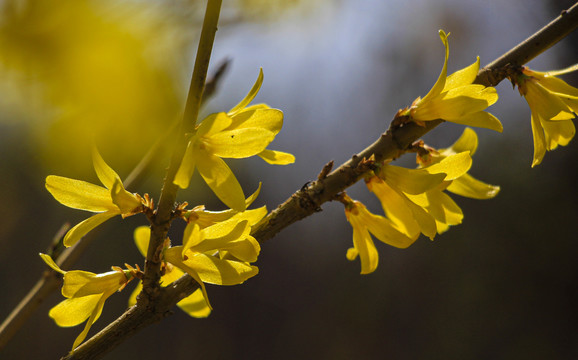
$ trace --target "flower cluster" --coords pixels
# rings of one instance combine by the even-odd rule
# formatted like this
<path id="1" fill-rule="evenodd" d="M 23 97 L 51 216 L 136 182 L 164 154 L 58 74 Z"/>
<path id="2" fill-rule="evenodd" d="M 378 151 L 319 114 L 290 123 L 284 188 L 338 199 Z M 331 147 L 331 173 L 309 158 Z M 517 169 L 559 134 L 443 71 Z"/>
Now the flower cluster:
<path id="1" fill-rule="evenodd" d="M 199 284 L 200 289 L 179 302 L 178 306 L 193 317 L 207 317 L 212 310 L 204 284 L 229 285 L 239 284 L 258 274 L 258 268 L 252 264 L 257 260 L 261 245 L 250 235 L 252 226 L 256 225 L 267 213 L 266 207 L 247 210 L 259 194 L 261 187 L 246 199 L 239 183 L 222 158 L 244 158 L 256 155 L 271 164 L 288 164 L 294 162 L 294 155 L 266 148 L 282 128 L 283 113 L 264 104 L 248 106 L 257 94 L 262 82 L 263 76 L 261 71 L 259 78 L 247 96 L 229 112 L 210 115 L 190 134 L 187 149 L 173 182 L 183 188 L 189 185 L 190 178 L 196 168 L 212 190 L 230 209 L 222 211 L 209 211 L 201 204 L 188 211 L 185 202 L 173 210 L 171 221 L 180 217 L 188 222 L 183 234 L 182 245 L 172 246 L 169 239 L 165 239 L 161 255 L 161 286 L 168 286 L 186 273 Z M 53 175 L 46 177 L 46 187 L 56 200 L 69 207 L 96 213 L 72 228 L 63 239 L 65 246 L 72 246 L 89 232 L 107 220 L 118 215 L 125 217 L 144 212 L 151 221 L 156 215 L 152 201 L 147 194 L 141 197 L 126 190 L 118 174 L 108 165 L 94 147 L 92 154 L 94 168 L 103 187 L 83 181 Z M 73 350 L 85 339 L 90 328 L 100 315 L 105 301 L 115 292 L 120 290 L 133 278 L 141 278 L 145 275 L 140 270 L 128 267 L 126 271 L 114 266 L 112 272 L 96 274 L 78 270 L 72 271 L 62 271 L 48 255 L 41 254 L 42 259 L 53 269 L 64 276 L 63 294 L 67 299 L 52 309 L 49 314 L 59 326 L 74 326 L 86 321 L 86 326 L 74 343 Z M 135 243 L 145 258 L 151 237 L 151 230 L 145 226 L 136 229 L 134 233 Z M 143 290 L 140 281 L 128 302 L 132 305 L 137 303 L 137 295 Z"/>
<path id="2" fill-rule="evenodd" d="M 509 77 L 512 83 L 517 86 L 521 96 L 525 98 L 531 110 L 531 121 L 534 145 L 534 151 L 532 167 L 539 165 L 542 161 L 546 152 L 556 149 L 559 145 L 564 146 L 568 144 L 574 136 L 576 132 L 575 126 L 572 120 L 576 118 L 578 111 L 578 90 L 555 76 L 578 70 L 578 64 L 562 70 L 545 72 L 534 71 L 526 67 L 522 67 L 520 71 Z"/>
<path id="3" fill-rule="evenodd" d="M 472 129 L 466 128 L 463 134 L 451 147 L 435 151 L 431 149 L 424 155 L 418 155 L 418 159 L 422 166 L 416 169 L 408 169 L 387 164 L 382 166 L 365 180 L 367 188 L 380 200 L 385 216 L 372 214 L 359 202 L 344 195 L 341 200 L 344 204 L 346 217 L 352 226 L 354 247 L 348 250 L 347 258 L 352 261 L 359 255 L 363 274 L 372 273 L 378 266 L 378 254 L 370 234 L 385 243 L 400 248 L 407 248 L 422 234 L 433 240 L 436 235 L 447 231 L 450 226 L 461 224 L 464 215 L 459 207 L 445 191 L 452 192 L 459 195 L 476 199 L 489 199 L 497 195 L 499 187 L 481 182 L 467 173 L 472 165 L 472 156 L 476 151 L 478 143 L 476 134 Z"/>

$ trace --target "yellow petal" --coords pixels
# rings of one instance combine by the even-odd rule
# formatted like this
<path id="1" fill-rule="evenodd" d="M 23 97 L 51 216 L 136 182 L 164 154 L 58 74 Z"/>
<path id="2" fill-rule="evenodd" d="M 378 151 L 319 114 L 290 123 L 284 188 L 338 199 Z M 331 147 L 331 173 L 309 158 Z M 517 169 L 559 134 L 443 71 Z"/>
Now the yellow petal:
<path id="1" fill-rule="evenodd" d="M 235 258 L 240 261 L 249 263 L 257 261 L 258 256 L 260 252 L 260 245 L 256 239 L 251 236 L 246 236 L 243 240 L 232 242 L 222 249 Z"/>
<path id="2" fill-rule="evenodd" d="M 188 188 L 190 181 L 195 169 L 195 157 L 193 153 L 194 151 L 195 143 L 189 142 L 182 160 L 178 170 L 175 176 L 173 183 L 183 189 Z"/>
<path id="3" fill-rule="evenodd" d="M 359 217 L 360 223 L 363 223 L 367 228 L 371 234 L 381 241 L 389 245 L 399 248 L 407 248 L 417 239 L 418 235 L 416 235 L 412 238 L 396 230 L 392 224 L 391 220 L 384 217 L 372 214 L 364 207 L 359 210 Z"/>
<path id="4" fill-rule="evenodd" d="M 188 249 L 201 243 L 204 239 L 200 229 L 199 225 L 195 223 L 189 223 L 186 227 L 183 234 L 183 244 L 181 253 L 181 257 L 183 257 L 185 253 Z"/>
<path id="5" fill-rule="evenodd" d="M 209 308 L 212 310 L 212 307 L 209 301 L 205 285 L 195 270 L 184 263 L 182 258 L 183 248 L 182 246 L 175 246 L 169 248 L 165 250 L 163 254 L 166 261 L 170 263 L 179 268 L 191 276 L 199 285 Z"/>
<path id="6" fill-rule="evenodd" d="M 271 131 L 275 135 L 279 133 L 283 124 L 283 113 L 280 109 L 262 108 L 261 109 L 245 110 L 239 113 L 233 117 L 233 121 L 228 129 L 257 128 L 259 128 Z"/>
<path id="7" fill-rule="evenodd" d="M 271 150 L 266 149 L 257 155 L 270 164 L 279 165 L 284 165 L 291 164 L 295 162 L 295 158 L 292 154 L 284 152 L 277 151 Z"/>
<path id="8" fill-rule="evenodd" d="M 245 211 L 245 197 L 242 188 L 234 175 L 230 169 L 223 160 L 218 157 L 211 154 L 206 153 L 197 155 L 196 154 L 195 158 L 199 172 L 207 184 L 219 199 L 230 208 L 239 211 Z"/>
<path id="9" fill-rule="evenodd" d="M 525 84 L 527 90 L 525 96 L 529 106 L 533 114 L 538 114 L 541 119 L 548 120 L 570 120 L 574 118 L 574 115 L 571 109 L 557 96 L 543 87 L 541 84 L 531 80 L 527 80 Z"/>
<path id="10" fill-rule="evenodd" d="M 131 215 L 139 211 L 142 205 L 141 200 L 135 195 L 125 190 L 125 189 L 122 183 L 119 179 L 116 179 L 112 186 L 110 190 L 110 195 L 114 204 L 119 208 L 122 215 Z"/>
<path id="11" fill-rule="evenodd" d="M 432 88 L 428 93 L 428 94 L 421 99 L 420 104 L 424 104 L 428 102 L 432 98 L 440 94 L 444 90 L 447 74 L 447 63 L 449 56 L 449 46 L 447 36 L 443 30 L 439 30 L 439 34 L 443 44 L 445 48 L 445 55 L 444 64 L 441 72 L 436 82 Z"/>
<path id="12" fill-rule="evenodd" d="M 458 154 L 451 155 L 446 157 L 439 162 L 429 166 L 422 168 L 426 171 L 431 174 L 440 174 L 438 173 L 446 174 L 445 181 L 449 181 L 458 178 L 466 173 L 470 168 L 472 164 L 472 159 L 470 155 L 469 151 L 465 151 Z"/>
<path id="13" fill-rule="evenodd" d="M 472 84 L 476 77 L 479 69 L 480 60 L 478 56 L 475 63 L 463 69 L 457 71 L 447 77 L 445 86 L 443 91 L 445 91 L 465 85 Z"/>
<path id="14" fill-rule="evenodd" d="M 219 250 L 226 249 L 234 242 L 242 240 L 248 236 L 250 232 L 250 226 L 248 225 L 248 221 L 244 220 L 244 221 L 237 223 L 235 227 L 225 234 L 219 233 L 216 231 L 206 235 L 206 231 L 218 226 L 220 223 L 204 229 L 203 230 L 205 237 L 203 241 L 192 247 L 188 247 L 191 251 L 204 253 L 208 252 L 213 253 Z M 221 235 L 218 237 L 212 237 L 216 235 Z"/>
<path id="15" fill-rule="evenodd" d="M 137 297 L 140 293 L 142 290 L 142 282 L 139 281 L 130 296 L 128 302 L 128 306 L 131 307 L 135 305 L 137 301 Z"/>
<path id="16" fill-rule="evenodd" d="M 63 296 L 68 298 L 75 297 L 81 297 L 89 295 L 106 293 L 107 292 L 113 293 L 119 290 L 119 288 L 127 282 L 127 277 L 121 272 L 115 271 L 99 274 L 95 274 L 90 272 L 78 270 L 68 271 L 64 276 L 62 291 Z"/>
<path id="17" fill-rule="evenodd" d="M 423 106 L 418 106 L 412 114 L 413 119 L 425 121 L 439 119 L 447 120 L 461 118 L 467 115 L 482 111 L 492 104 L 496 102 L 498 97 L 495 88 L 487 88 L 482 85 L 476 85 L 475 84 L 452 89 L 437 96 L 432 98 L 428 103 L 422 102 Z"/>
<path id="18" fill-rule="evenodd" d="M 534 150 L 533 161 L 531 166 L 533 167 L 541 163 L 546 152 L 546 142 L 544 132 L 540 122 L 540 119 L 532 113 L 531 117 L 531 121 L 533 138 Z"/>
<path id="19" fill-rule="evenodd" d="M 210 115 L 202 121 L 197 130 L 195 134 L 191 140 L 192 142 L 197 141 L 194 139 L 200 139 L 206 136 L 211 136 L 220 132 L 224 130 L 230 126 L 232 122 L 232 118 L 225 113 L 221 112 Z"/>
<path id="20" fill-rule="evenodd" d="M 576 131 L 575 126 L 572 120 L 558 121 L 546 121 L 548 120 L 540 122 L 544 130 L 547 150 L 554 150 L 559 145 L 566 146 L 571 140 L 574 136 Z"/>
<path id="21" fill-rule="evenodd" d="M 59 268 L 59 267 L 54 261 L 51 256 L 41 253 L 39 253 L 40 256 L 43 261 L 50 267 L 57 272 L 58 272 L 64 275 L 66 272 Z"/>
<path id="22" fill-rule="evenodd" d="M 470 126 L 484 128 L 492 130 L 499 132 L 503 132 L 503 127 L 500 121 L 493 115 L 489 113 L 484 111 L 472 113 L 458 118 L 444 118 L 444 120 L 455 123 Z"/>
<path id="23" fill-rule="evenodd" d="M 245 158 L 253 156 L 261 152 L 274 140 L 275 134 L 267 130 L 260 128 L 245 128 L 223 131 L 206 138 L 204 141 L 207 151 L 222 158 Z"/>
<path id="24" fill-rule="evenodd" d="M 112 202 L 109 191 L 102 187 L 87 182 L 51 175 L 46 178 L 46 188 L 58 202 L 66 206 L 76 209 L 85 210 L 95 212 L 100 212 L 114 210 L 116 207 Z"/>
<path id="25" fill-rule="evenodd" d="M 78 224 L 68 231 L 64 238 L 63 242 L 66 247 L 72 246 L 77 242 L 84 236 L 89 232 L 104 222 L 113 217 L 121 213 L 117 210 L 113 211 L 109 211 L 101 213 L 94 215 Z"/>
<path id="26" fill-rule="evenodd" d="M 96 305 L 95 309 L 93 311 L 87 321 L 85 327 L 75 340 L 72 349 L 74 349 L 80 345 L 84 340 L 88 334 L 88 332 L 93 324 L 100 316 L 102 312 L 103 307 L 106 300 L 111 294 L 103 294 Z"/>
<path id="27" fill-rule="evenodd" d="M 211 312 L 211 309 L 208 305 L 204 297 L 201 289 L 197 289 L 197 290 L 187 297 L 182 300 L 177 304 L 179 308 L 189 315 L 196 318 L 204 318 L 209 316 Z"/>
<path id="28" fill-rule="evenodd" d="M 494 197 L 499 193 L 500 187 L 484 183 L 476 179 L 469 174 L 465 174 L 457 179 L 453 181 L 447 188 L 447 190 L 456 194 L 466 197 L 476 199 L 489 199 Z"/>
<path id="29" fill-rule="evenodd" d="M 355 251 L 354 253 L 348 251 L 348 259 L 353 260 L 355 254 L 359 255 L 361 264 L 361 274 L 368 274 L 374 272 L 378 265 L 379 256 L 369 232 L 365 226 L 359 218 L 359 217 L 352 215 L 348 215 L 348 212 L 346 211 L 347 218 L 353 228 L 353 240 Z"/>
<path id="30" fill-rule="evenodd" d="M 133 235 L 135 243 L 140 253 L 145 257 L 147 256 L 148 247 L 150 239 L 150 226 L 138 226 L 134 231 Z"/>
<path id="31" fill-rule="evenodd" d="M 422 193 L 437 186 L 437 185 L 441 184 L 446 176 L 445 174 L 431 174 L 424 170 L 418 169 L 408 169 L 401 167 L 391 165 L 387 165 L 382 168 L 379 176 L 392 187 L 406 193 L 415 194 Z"/>
<path id="32" fill-rule="evenodd" d="M 263 80 L 263 73 L 262 68 L 260 68 L 258 77 L 255 83 L 249 92 L 244 99 L 230 110 L 228 114 L 232 117 L 237 113 L 243 109 L 254 99 L 258 92 L 262 84 Z"/>
<path id="33" fill-rule="evenodd" d="M 117 180 L 122 183 L 121 179 L 115 171 L 109 166 L 108 166 L 99 153 L 96 147 L 93 145 L 92 153 L 94 169 L 98 177 L 104 186 L 109 190 Z"/>
<path id="34" fill-rule="evenodd" d="M 448 148 L 444 149 L 440 149 L 439 152 L 442 156 L 450 156 L 450 155 L 468 151 L 470 152 L 470 156 L 473 156 L 477 149 L 478 145 L 478 139 L 477 135 L 473 129 L 466 127 L 458 140 Z"/>
<path id="35" fill-rule="evenodd" d="M 234 285 L 243 283 L 246 280 L 258 274 L 258 268 L 242 262 L 219 259 L 213 256 L 198 253 L 186 252 L 192 255 L 182 263 L 195 272 L 203 282 L 211 284 L 222 285 Z"/>
<path id="36" fill-rule="evenodd" d="M 56 323 L 59 327 L 71 327 L 80 324 L 88 319 L 102 296 L 102 294 L 96 294 L 94 295 L 77 298 L 67 299 L 58 304 L 49 311 L 49 315 Z"/>

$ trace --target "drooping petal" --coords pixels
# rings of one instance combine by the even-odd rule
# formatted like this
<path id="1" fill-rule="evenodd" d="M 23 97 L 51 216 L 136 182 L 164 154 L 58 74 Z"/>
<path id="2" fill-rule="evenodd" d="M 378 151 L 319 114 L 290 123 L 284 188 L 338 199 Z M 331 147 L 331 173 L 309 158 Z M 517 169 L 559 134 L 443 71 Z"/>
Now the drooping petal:
<path id="1" fill-rule="evenodd" d="M 201 289 L 198 289 L 190 295 L 179 302 L 177 304 L 179 308 L 189 315 L 196 318 L 205 318 L 209 316 L 211 312 L 211 309 L 208 305 L 204 297 Z"/>
<path id="2" fill-rule="evenodd" d="M 124 217 L 133 214 L 141 209 L 142 203 L 140 199 L 136 195 L 126 191 L 122 183 L 119 179 L 116 179 L 112 186 L 110 190 L 110 195 L 114 204 L 119 208 L 121 213 Z"/>
<path id="3" fill-rule="evenodd" d="M 254 99 L 258 92 L 262 84 L 263 80 L 263 73 L 262 68 L 260 68 L 258 77 L 255 83 L 246 96 L 235 106 L 228 112 L 229 116 L 233 116 L 237 113 L 243 109 Z"/>
<path id="4" fill-rule="evenodd" d="M 359 255 L 361 264 L 361 274 L 368 274 L 374 272 L 378 265 L 379 256 L 369 232 L 365 226 L 355 214 L 349 214 L 346 210 L 346 217 L 351 224 L 353 229 L 353 241 L 355 252 L 348 252 L 348 259 L 351 260 L 355 259 L 355 255 Z"/>
<path id="5" fill-rule="evenodd" d="M 533 114 L 539 114 L 540 118 L 547 120 L 570 120 L 575 117 L 571 109 L 558 97 L 546 89 L 541 84 L 530 79 L 525 82 L 526 90 L 525 98 L 527 101 Z"/>
<path id="6" fill-rule="evenodd" d="M 189 142 L 187 146 L 186 150 L 180 165 L 175 176 L 173 183 L 183 189 L 188 188 L 191 178 L 195 170 L 195 162 L 194 149 L 195 145 L 193 142 Z"/>
<path id="7" fill-rule="evenodd" d="M 469 114 L 462 117 L 454 118 L 448 118 L 444 120 L 448 120 L 447 121 L 468 126 L 484 128 L 496 131 L 501 133 L 503 131 L 503 127 L 500 121 L 495 116 L 490 113 L 483 111 L 473 113 Z"/>
<path id="8" fill-rule="evenodd" d="M 224 131 L 213 135 L 204 139 L 207 151 L 222 158 L 247 158 L 260 153 L 274 140 L 275 134 L 266 129 L 258 128 L 243 128 Z"/>
<path id="9" fill-rule="evenodd" d="M 421 233 L 433 239 L 436 234 L 436 229 L 435 222 L 432 216 L 427 213 L 423 208 L 413 202 L 404 194 L 392 188 L 385 182 L 373 176 L 366 184 L 369 190 L 377 196 L 387 217 L 392 220 L 398 230 L 411 238 L 415 237 Z"/>
<path id="10" fill-rule="evenodd" d="M 475 199 L 489 199 L 494 197 L 498 194 L 500 187 L 498 186 L 487 184 L 476 179 L 468 174 L 464 174 L 459 178 L 454 180 L 446 189 L 449 191 L 462 196 Z"/>
<path id="11" fill-rule="evenodd" d="M 539 118 L 532 113 L 531 118 L 531 125 L 533 137 L 534 150 L 532 166 L 533 167 L 540 164 L 545 156 L 546 150 L 546 142 L 544 132 Z"/>
<path id="12" fill-rule="evenodd" d="M 572 120 L 558 121 L 551 121 L 545 120 L 540 122 L 544 130 L 547 150 L 554 150 L 559 145 L 566 146 L 571 141 L 574 136 L 576 132 L 575 126 Z"/>
<path id="13" fill-rule="evenodd" d="M 145 257 L 147 256 L 148 247 L 150 239 L 150 226 L 138 226 L 134 231 L 133 235 L 135 243 L 140 253 Z"/>
<path id="14" fill-rule="evenodd" d="M 207 153 L 195 155 L 196 162 L 199 172 L 207 184 L 219 199 L 230 208 L 239 211 L 245 211 L 245 197 L 240 184 L 226 163 L 220 158 L 214 155 Z"/>
<path id="15" fill-rule="evenodd" d="M 95 212 L 102 212 L 116 209 L 116 207 L 112 202 L 109 191 L 102 187 L 84 181 L 71 179 L 58 176 L 51 175 L 46 178 L 46 188 L 58 202 L 66 206 L 76 209 L 85 210 Z"/>
<path id="16" fill-rule="evenodd" d="M 172 264 L 188 274 L 198 283 L 209 308 L 212 310 L 207 294 L 205 285 L 195 270 L 184 263 L 182 258 L 183 248 L 182 246 L 176 246 L 168 248 L 164 252 L 164 257 L 166 261 Z"/>
<path id="17" fill-rule="evenodd" d="M 55 306 L 49 311 L 49 315 L 56 323 L 59 327 L 71 327 L 82 323 L 88 319 L 102 296 L 102 294 L 96 294 L 77 298 L 66 299 Z"/>
<path id="18" fill-rule="evenodd" d="M 266 149 L 257 155 L 270 164 L 277 165 L 284 165 L 291 164 L 295 162 L 295 158 L 292 154 L 284 152 L 271 150 Z"/>
<path id="19" fill-rule="evenodd" d="M 407 248 L 417 239 L 418 235 L 417 235 L 412 238 L 400 232 L 394 228 L 392 221 L 382 216 L 375 215 L 371 213 L 364 207 L 359 209 L 359 221 L 365 225 L 371 234 L 381 241 L 389 245 L 399 248 Z"/>
<path id="20" fill-rule="evenodd" d="M 68 231 L 64 238 L 63 242 L 66 247 L 72 246 L 77 242 L 84 236 L 89 232 L 95 228 L 109 219 L 115 216 L 120 215 L 120 212 L 117 208 L 116 210 L 110 211 L 105 212 L 94 215 L 78 224 Z"/>
<path id="21" fill-rule="evenodd" d="M 99 179 L 102 183 L 107 189 L 111 189 L 116 180 L 122 183 L 122 182 L 118 174 L 108 165 L 106 163 L 99 153 L 95 145 L 92 149 L 93 164 L 95 171 Z"/>
<path id="22" fill-rule="evenodd" d="M 106 300 L 111 294 L 102 294 L 93 311 L 88 319 L 82 332 L 78 336 L 75 340 L 72 349 L 74 349 L 80 345 L 84 340 L 88 334 L 89 331 L 92 325 L 97 321 L 100 316 L 102 312 L 103 307 Z"/>

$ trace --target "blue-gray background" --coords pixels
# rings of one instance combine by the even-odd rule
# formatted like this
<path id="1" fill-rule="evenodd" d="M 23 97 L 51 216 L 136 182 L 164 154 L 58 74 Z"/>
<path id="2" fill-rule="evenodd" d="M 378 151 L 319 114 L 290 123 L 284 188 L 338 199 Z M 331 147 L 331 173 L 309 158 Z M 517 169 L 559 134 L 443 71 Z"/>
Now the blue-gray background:
<path id="1" fill-rule="evenodd" d="M 500 101 L 490 109 L 504 124 L 504 134 L 478 129 L 480 143 L 471 174 L 502 189 L 494 200 L 480 201 L 454 197 L 465 213 L 464 223 L 432 241 L 422 237 L 405 251 L 377 243 L 381 261 L 375 273 L 361 277 L 359 263 L 346 261 L 345 252 L 352 245 L 351 230 L 339 203 L 324 204 L 323 211 L 288 228 L 263 246 L 258 264 L 261 274 L 238 287 L 207 287 L 215 311 L 208 319 L 191 319 L 175 308 L 175 315 L 137 334 L 106 357 L 110 359 L 250 359 L 569 359 L 578 357 L 578 280 L 577 141 L 546 155 L 543 164 L 531 170 L 532 145 L 529 108 L 506 81 L 498 86 Z M 387 127 L 394 113 L 428 91 L 440 72 L 444 51 L 437 34 L 438 28 L 450 33 L 450 72 L 469 65 L 479 55 L 483 66 L 556 17 L 572 1 L 474 0 L 325 1 L 305 10 L 287 11 L 262 21 L 230 21 L 219 28 L 212 59 L 232 58 L 232 65 L 217 96 L 208 105 L 207 111 L 229 109 L 253 83 L 260 66 L 264 68 L 265 82 L 257 99 L 285 112 L 284 128 L 270 148 L 293 152 L 298 162 L 286 167 L 271 167 L 258 160 L 231 162 L 247 193 L 263 180 L 263 189 L 258 202 L 272 209 L 318 173 L 329 159 L 341 163 L 374 141 Z M 16 125 L 0 125 L 0 191 L 3 222 L 0 238 L 1 318 L 5 317 L 38 278 L 45 267 L 35 255 L 45 249 L 63 220 L 80 221 L 85 214 L 58 205 L 44 190 L 43 178 L 51 172 L 41 167 L 24 131 Z M 0 359 L 51 359 L 65 354 L 82 327 L 60 329 L 45 315 L 62 297 L 55 293 L 0 354 Z M 95 272 L 106 272 L 109 266 L 143 261 L 131 242 L 132 228 L 145 222 L 140 216 L 104 225 L 95 242 L 76 267 Z M 578 61 L 577 35 L 571 36 L 529 64 L 539 70 L 563 68 Z M 91 334 L 122 313 L 130 288 L 110 298 Z M 445 123 L 425 138 L 429 145 L 443 148 L 455 141 L 463 127 Z M 366 189 L 357 184 L 348 193 L 378 210 Z M 158 198 L 158 181 L 153 179 L 137 190 Z M 572 85 L 578 85 L 577 75 L 564 77 Z M 206 194 L 208 207 L 221 207 Z M 401 163 L 410 167 L 413 160 L 405 159 Z M 118 172 L 128 174 L 129 165 Z"/>

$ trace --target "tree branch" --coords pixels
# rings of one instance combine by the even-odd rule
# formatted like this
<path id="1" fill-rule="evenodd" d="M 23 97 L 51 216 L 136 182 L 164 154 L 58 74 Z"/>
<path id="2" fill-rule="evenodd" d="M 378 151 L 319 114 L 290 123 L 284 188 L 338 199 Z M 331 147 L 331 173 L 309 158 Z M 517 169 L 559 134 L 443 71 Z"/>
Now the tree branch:
<path id="1" fill-rule="evenodd" d="M 391 128 L 375 142 L 328 175 L 308 184 L 294 194 L 270 214 L 252 231 L 252 235 L 261 243 L 271 238 L 280 231 L 295 222 L 319 211 L 322 204 L 333 199 L 337 194 L 356 182 L 369 170 L 360 162 L 374 154 L 377 161 L 395 158 L 404 153 L 412 143 L 443 122 L 442 120 L 428 121 L 424 127 L 411 123 L 398 127 Z M 151 312 L 139 303 L 125 312 L 122 316 L 63 359 L 95 359 L 141 329 L 165 317 L 174 305 L 197 289 L 198 285 L 187 274 L 166 288 L 158 288 L 157 304 Z M 498 75 L 504 72 L 509 64 L 522 65 L 550 47 L 578 26 L 577 5 L 574 6 L 524 42 L 479 71 L 476 83 L 488 86 L 495 85 L 505 78 Z"/>

